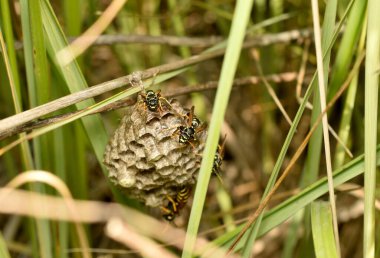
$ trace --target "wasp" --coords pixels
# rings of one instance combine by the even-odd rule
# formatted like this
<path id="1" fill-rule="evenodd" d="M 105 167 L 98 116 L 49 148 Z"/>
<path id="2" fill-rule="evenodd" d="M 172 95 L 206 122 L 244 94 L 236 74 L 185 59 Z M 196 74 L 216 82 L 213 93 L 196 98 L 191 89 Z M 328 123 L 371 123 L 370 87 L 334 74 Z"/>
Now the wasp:
<path id="1" fill-rule="evenodd" d="M 176 194 L 174 197 L 167 196 L 166 198 L 168 199 L 168 203 L 165 207 L 163 206 L 162 205 L 161 209 L 163 213 L 163 218 L 168 221 L 173 221 L 176 215 L 178 215 L 180 210 L 185 207 L 186 204 L 190 196 L 191 192 L 191 187 L 187 186 L 183 186 Z"/>
<path id="2" fill-rule="evenodd" d="M 226 135 L 225 135 L 223 140 L 221 144 L 218 144 L 218 145 L 214 158 L 214 160 L 212 169 L 212 173 L 219 177 L 220 179 L 220 167 L 221 167 L 224 156 L 225 146 L 226 139 Z"/>
<path id="3" fill-rule="evenodd" d="M 144 93 L 140 93 L 143 99 L 143 103 L 144 103 L 147 109 L 153 112 L 158 112 L 156 111 L 162 112 L 163 110 L 161 102 L 164 101 L 165 101 L 165 103 L 171 107 L 170 102 L 169 104 L 168 100 L 161 96 L 160 90 L 159 89 L 156 93 L 152 90 L 148 90 Z"/>
<path id="4" fill-rule="evenodd" d="M 182 126 L 177 127 L 173 134 L 179 134 L 179 143 L 183 144 L 187 144 L 188 142 L 194 149 L 194 145 L 191 143 L 196 140 L 196 133 L 197 133 L 205 129 L 204 124 L 201 125 L 201 123 L 199 119 L 194 115 L 194 107 L 193 105 L 190 111 L 186 116 L 186 126 L 180 125 Z"/>

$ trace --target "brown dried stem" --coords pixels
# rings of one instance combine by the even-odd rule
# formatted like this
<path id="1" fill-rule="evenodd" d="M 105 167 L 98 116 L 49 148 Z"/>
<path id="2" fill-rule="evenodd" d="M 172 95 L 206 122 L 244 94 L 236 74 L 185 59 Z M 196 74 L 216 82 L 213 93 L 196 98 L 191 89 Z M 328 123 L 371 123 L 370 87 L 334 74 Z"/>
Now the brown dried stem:
<path id="1" fill-rule="evenodd" d="M 95 97 L 102 94 L 127 85 L 132 84 L 135 79 L 135 74 L 130 74 L 116 79 L 93 86 L 83 90 L 60 98 L 50 102 L 4 119 L 0 120 L 0 137 L 13 128 L 24 124 L 43 116 L 87 99 Z M 159 73 L 164 73 L 176 70 L 220 56 L 224 54 L 225 48 L 193 56 L 192 57 L 175 62 L 154 67 L 138 73 L 141 80 L 147 79 Z M 303 30 L 296 30 L 275 34 L 269 34 L 246 41 L 243 47 L 246 48 L 257 46 L 262 46 L 280 42 L 287 42 L 301 38 L 310 37 L 311 33 L 309 29 Z"/>
<path id="2" fill-rule="evenodd" d="M 43 127 L 52 124 L 59 122 L 81 111 L 80 109 L 76 111 L 67 113 L 54 116 L 47 118 L 28 122 L 8 129 L 3 132 L 0 132 L 0 140 L 7 138 L 20 133 L 29 131 Z M 188 94 L 193 92 L 197 92 L 215 89 L 217 86 L 218 81 L 212 81 L 205 83 L 187 87 L 179 87 L 173 90 L 164 92 L 161 94 L 165 97 L 173 97 Z M 93 114 L 100 113 L 111 111 L 133 105 L 136 102 L 135 99 L 130 98 L 118 101 L 117 101 L 106 106 L 89 114 Z M 285 73 L 277 74 L 265 76 L 266 80 L 277 83 L 282 82 L 288 82 L 296 80 L 297 76 L 297 72 L 289 72 Z M 261 81 L 261 77 L 253 76 L 248 76 L 250 77 L 245 77 L 234 80 L 234 86 L 241 86 L 251 84 L 257 84 Z"/>
<path id="3" fill-rule="evenodd" d="M 222 42 L 224 40 L 221 36 L 199 37 L 191 37 L 163 35 L 158 36 L 146 35 L 130 35 L 116 34 L 114 35 L 101 35 L 97 38 L 93 44 L 93 46 L 105 45 L 126 44 L 153 44 L 173 46 L 184 46 L 202 48 L 210 47 Z M 262 46 L 277 43 L 286 43 L 295 39 L 294 35 L 297 30 L 293 30 L 277 34 L 267 34 L 258 36 L 254 38 L 250 38 L 247 40 L 253 40 L 261 39 L 261 43 L 258 42 L 258 46 Z M 304 29 L 302 30 L 298 30 L 301 37 L 299 38 L 311 37 L 311 29 Z M 23 43 L 19 41 L 14 44 L 17 51 L 23 48 Z M 78 37 L 70 37 L 69 42 L 73 41 Z M 273 35 L 278 35 L 278 37 L 273 37 Z"/>

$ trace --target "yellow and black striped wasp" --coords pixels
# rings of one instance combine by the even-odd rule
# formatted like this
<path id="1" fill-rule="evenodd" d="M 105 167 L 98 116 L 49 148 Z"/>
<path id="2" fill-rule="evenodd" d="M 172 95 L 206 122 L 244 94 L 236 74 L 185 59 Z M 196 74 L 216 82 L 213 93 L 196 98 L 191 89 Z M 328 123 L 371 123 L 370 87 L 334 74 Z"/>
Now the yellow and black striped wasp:
<path id="1" fill-rule="evenodd" d="M 215 175 L 219 175 L 221 165 L 224 157 L 225 145 L 226 139 L 226 135 L 225 135 L 223 140 L 221 144 L 218 144 L 217 149 L 215 154 L 214 159 L 212 170 L 212 171 Z"/>
<path id="2" fill-rule="evenodd" d="M 156 111 L 163 112 L 162 101 L 166 102 L 164 103 L 170 107 L 171 107 L 171 105 L 168 100 L 161 95 L 161 91 L 159 89 L 156 93 L 152 90 L 146 90 L 145 93 L 140 93 L 141 96 L 144 104 L 147 109 L 152 112 L 158 112 Z"/>
<path id="3" fill-rule="evenodd" d="M 216 152 L 214 156 L 214 158 L 212 170 L 212 175 L 213 175 L 217 176 L 221 183 L 223 184 L 223 181 L 220 175 L 220 170 L 223 160 L 225 151 L 226 135 L 225 135 L 223 140 L 221 144 L 218 144 Z"/>
<path id="4" fill-rule="evenodd" d="M 163 215 L 164 219 L 168 221 L 173 221 L 176 216 L 179 215 L 179 211 L 184 208 L 190 196 L 192 188 L 189 186 L 183 186 L 179 190 L 174 197 L 167 196 L 168 202 L 167 206 L 162 206 L 161 208 Z"/>
<path id="5" fill-rule="evenodd" d="M 181 125 L 182 126 L 177 127 L 173 134 L 179 134 L 179 143 L 184 144 L 189 144 L 194 148 L 193 142 L 196 140 L 196 134 L 200 132 L 205 129 L 206 125 L 205 124 L 200 122 L 200 121 L 194 114 L 194 107 L 193 105 L 190 111 L 186 116 L 186 124 L 185 126 Z"/>

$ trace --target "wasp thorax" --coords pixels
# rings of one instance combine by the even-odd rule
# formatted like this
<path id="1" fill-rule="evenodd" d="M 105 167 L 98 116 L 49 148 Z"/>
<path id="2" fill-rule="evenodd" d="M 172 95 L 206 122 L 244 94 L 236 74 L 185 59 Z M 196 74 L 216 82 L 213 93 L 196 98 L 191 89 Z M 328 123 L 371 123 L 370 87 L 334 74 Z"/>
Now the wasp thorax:
<path id="1" fill-rule="evenodd" d="M 159 107 L 159 95 L 154 92 L 155 91 L 149 90 L 146 93 L 145 102 L 147 106 L 150 111 L 157 111 Z"/>
<path id="2" fill-rule="evenodd" d="M 194 184 L 198 173 L 206 134 L 206 130 L 197 134 L 197 142 L 192 143 L 192 146 L 181 144 L 181 138 L 184 144 L 193 138 L 195 131 L 185 118 L 189 110 L 184 108 L 176 101 L 169 101 L 171 106 L 158 112 L 152 112 L 150 107 L 154 108 L 156 102 L 158 106 L 159 97 L 154 92 L 146 91 L 145 102 L 149 110 L 142 105 L 137 104 L 129 109 L 107 145 L 104 157 L 104 162 L 109 171 L 110 180 L 125 190 L 128 195 L 139 200 L 152 207 L 163 206 L 167 196 L 175 196 L 180 186 Z M 178 128 L 182 128 L 180 132 L 180 143 L 178 139 Z"/>
<path id="3" fill-rule="evenodd" d="M 194 136 L 195 132 L 194 128 L 190 127 L 184 127 L 182 126 L 178 129 L 180 129 L 180 133 L 179 140 L 180 143 L 184 143 L 184 144 L 190 141 L 190 140 L 194 139 Z"/>

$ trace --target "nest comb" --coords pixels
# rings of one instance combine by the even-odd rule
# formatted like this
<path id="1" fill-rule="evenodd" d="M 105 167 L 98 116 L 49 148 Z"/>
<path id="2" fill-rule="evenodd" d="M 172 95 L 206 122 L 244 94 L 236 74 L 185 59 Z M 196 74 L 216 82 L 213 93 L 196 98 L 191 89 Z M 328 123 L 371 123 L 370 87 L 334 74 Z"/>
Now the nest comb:
<path id="1" fill-rule="evenodd" d="M 180 187 L 194 184 L 200 167 L 201 156 L 204 146 L 204 141 L 206 137 L 206 131 L 201 131 L 196 134 L 197 141 L 192 145 L 179 143 L 179 134 L 174 133 L 180 125 L 186 126 L 186 116 L 190 110 L 183 108 L 180 103 L 175 100 L 170 100 L 170 106 L 163 103 L 163 107 L 161 111 L 153 112 L 147 109 L 140 95 L 139 100 L 134 106 L 129 109 L 107 145 L 104 156 L 104 163 L 109 169 L 109 179 L 124 190 L 129 196 L 139 200 L 148 206 L 155 207 L 164 205 L 167 196 L 174 196 Z"/>

